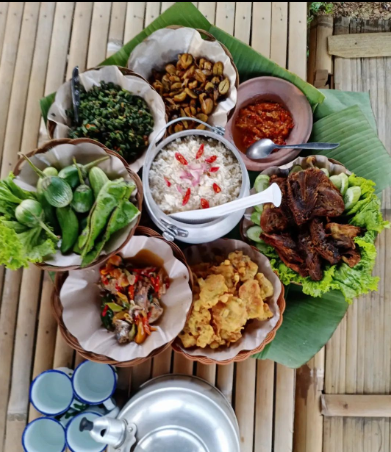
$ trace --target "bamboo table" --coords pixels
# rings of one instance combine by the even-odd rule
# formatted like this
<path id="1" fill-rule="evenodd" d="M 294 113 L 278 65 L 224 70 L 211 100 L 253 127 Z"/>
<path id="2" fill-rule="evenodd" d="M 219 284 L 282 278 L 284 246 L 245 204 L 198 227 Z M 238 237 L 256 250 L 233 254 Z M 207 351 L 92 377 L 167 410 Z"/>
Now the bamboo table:
<path id="1" fill-rule="evenodd" d="M 168 2 L 76 2 L 0 2 L 0 137 L 1 177 L 5 177 L 14 166 L 18 152 L 26 153 L 48 138 L 40 116 L 39 99 L 55 91 L 70 75 L 73 67 L 78 64 L 81 70 L 95 66 L 116 51 L 172 4 Z M 0 310 L 0 452 L 19 452 L 21 435 L 26 423 L 38 416 L 28 402 L 30 380 L 42 371 L 53 367 L 77 365 L 81 360 L 62 340 L 51 314 L 50 301 L 52 283 L 49 277 L 34 266 L 28 269 L 12 272 L 0 268 L 0 290 L 2 294 Z M 287 452 L 292 450 L 294 417 L 295 371 L 273 363 L 251 359 L 237 365 L 221 366 L 196 365 L 169 351 L 134 369 L 119 369 L 119 388 L 126 397 L 150 377 L 170 372 L 195 374 L 218 386 L 234 406 L 240 423 L 242 452 Z M 208 20 L 300 76 L 306 78 L 306 2 L 201 2 L 197 5 Z M 318 388 L 314 388 L 314 394 L 300 413 L 315 422 L 311 425 L 321 433 L 322 423 L 318 408 Z M 310 363 L 308 369 L 317 365 L 315 361 Z"/>

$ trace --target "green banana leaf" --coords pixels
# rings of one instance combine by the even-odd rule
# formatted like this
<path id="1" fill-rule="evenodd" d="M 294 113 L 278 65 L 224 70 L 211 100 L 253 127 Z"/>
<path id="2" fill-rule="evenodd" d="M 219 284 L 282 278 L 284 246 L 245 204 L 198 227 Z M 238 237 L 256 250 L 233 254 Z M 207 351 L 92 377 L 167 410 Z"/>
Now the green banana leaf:
<path id="1" fill-rule="evenodd" d="M 296 75 L 283 68 L 269 59 L 263 56 L 247 45 L 216 27 L 210 24 L 208 21 L 191 2 L 177 2 L 128 43 L 123 46 L 119 51 L 101 63 L 101 65 L 114 65 L 126 67 L 129 56 L 133 49 L 146 38 L 151 34 L 157 30 L 172 25 L 180 25 L 204 30 L 210 33 L 227 47 L 231 53 L 240 75 L 240 81 L 244 81 L 250 78 L 263 75 L 270 75 L 282 78 L 296 85 L 305 94 L 313 109 L 324 100 L 324 95 L 318 90 L 306 82 Z M 41 100 L 41 107 L 42 115 L 46 124 L 48 111 L 54 100 L 55 93 L 47 96 Z"/>
<path id="2" fill-rule="evenodd" d="M 262 75 L 273 75 L 292 82 L 305 93 L 314 111 L 314 127 L 312 139 L 319 141 L 341 141 L 341 146 L 332 153 L 332 157 L 342 162 L 352 171 L 359 175 L 372 178 L 378 185 L 379 191 L 389 184 L 387 180 L 391 165 L 391 160 L 376 134 L 376 124 L 367 93 L 351 93 L 329 90 L 319 91 L 298 77 L 261 55 L 245 44 L 209 23 L 201 13 L 189 2 L 178 2 L 170 8 L 120 50 L 101 64 L 125 66 L 132 50 L 149 35 L 158 29 L 171 25 L 181 25 L 206 30 L 227 46 L 231 53 L 239 72 L 241 81 Z M 346 312 L 348 305 L 340 292 L 331 292 L 320 298 L 312 298 L 302 293 L 300 286 L 292 285 L 286 288 L 286 300 L 287 304 L 283 322 L 274 339 L 263 351 L 254 357 L 261 359 L 270 359 L 290 367 L 296 368 L 304 364 L 326 344 Z M 55 93 L 41 100 L 42 114 L 46 123 L 47 113 L 54 99 Z M 238 226 L 228 236 L 234 238 L 240 238 Z M 250 172 L 251 181 L 255 179 L 258 173 Z"/>

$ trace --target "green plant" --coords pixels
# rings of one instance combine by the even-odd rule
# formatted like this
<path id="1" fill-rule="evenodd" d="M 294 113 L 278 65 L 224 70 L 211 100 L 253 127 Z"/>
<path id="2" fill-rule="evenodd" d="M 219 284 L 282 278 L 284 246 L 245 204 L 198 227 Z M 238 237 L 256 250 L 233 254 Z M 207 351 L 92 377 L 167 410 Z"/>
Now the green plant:
<path id="1" fill-rule="evenodd" d="M 315 17 L 320 12 L 327 14 L 331 14 L 333 11 L 333 3 L 325 2 L 309 2 L 308 15 L 307 19 L 307 23 L 310 24 Z"/>

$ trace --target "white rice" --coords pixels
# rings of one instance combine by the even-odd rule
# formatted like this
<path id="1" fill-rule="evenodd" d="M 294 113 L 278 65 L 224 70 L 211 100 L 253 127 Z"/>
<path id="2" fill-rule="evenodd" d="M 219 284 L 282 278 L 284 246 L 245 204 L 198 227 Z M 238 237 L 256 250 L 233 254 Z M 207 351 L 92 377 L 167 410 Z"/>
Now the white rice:
<path id="1" fill-rule="evenodd" d="M 183 139 L 179 138 L 170 143 L 157 155 L 152 163 L 149 176 L 149 181 L 152 197 L 163 212 L 169 214 L 184 211 L 201 209 L 201 198 L 206 199 L 211 207 L 218 206 L 237 199 L 240 192 L 242 181 L 242 175 L 241 168 L 235 156 L 220 142 L 210 138 L 206 139 L 198 136 L 190 136 Z M 182 165 L 175 157 L 175 153 L 180 153 L 187 161 L 189 165 Z M 191 191 L 190 199 L 187 204 L 183 206 L 183 199 L 189 187 Z M 196 154 L 202 143 L 204 146 L 204 154 L 196 160 Z M 205 160 L 213 156 L 218 156 L 214 163 L 206 163 Z M 217 194 L 213 188 L 214 182 L 222 190 Z M 219 167 L 217 172 L 209 172 L 210 167 Z M 190 173 L 192 177 L 184 176 L 184 172 Z M 167 180 L 172 186 L 167 186 Z M 195 171 L 190 169 L 195 167 Z"/>

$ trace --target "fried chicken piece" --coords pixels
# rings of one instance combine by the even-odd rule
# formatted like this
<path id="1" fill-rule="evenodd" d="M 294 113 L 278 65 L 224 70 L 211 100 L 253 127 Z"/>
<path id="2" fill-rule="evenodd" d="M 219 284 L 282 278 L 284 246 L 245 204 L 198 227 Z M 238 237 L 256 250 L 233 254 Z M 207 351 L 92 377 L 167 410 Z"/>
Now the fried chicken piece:
<path id="1" fill-rule="evenodd" d="M 288 204 L 293 214 L 294 219 L 297 225 L 301 225 L 317 216 L 324 216 L 333 217 L 340 216 L 344 211 L 344 202 L 341 194 L 337 188 L 333 185 L 323 171 L 316 168 L 310 168 L 303 171 L 296 172 L 288 176 Z"/>
<path id="2" fill-rule="evenodd" d="M 255 278 L 258 282 L 260 287 L 260 294 L 263 300 L 264 300 L 272 296 L 274 292 L 274 289 L 272 283 L 267 279 L 263 273 L 258 273 Z"/>
<path id="3" fill-rule="evenodd" d="M 326 232 L 330 234 L 333 239 L 335 240 L 336 246 L 344 248 L 353 249 L 355 248 L 354 238 L 359 235 L 362 234 L 363 230 L 362 228 L 347 224 L 327 223 L 325 227 Z"/>
<path id="4" fill-rule="evenodd" d="M 249 256 L 243 255 L 243 251 L 236 251 L 230 253 L 228 257 L 232 264 L 239 274 L 240 281 L 244 282 L 254 278 L 258 271 L 258 266 L 256 263 L 252 262 Z"/>
<path id="5" fill-rule="evenodd" d="M 298 236 L 298 245 L 300 253 L 303 257 L 306 266 L 309 272 L 309 276 L 312 280 L 316 281 L 320 281 L 323 277 L 323 271 L 321 265 L 321 259 L 312 241 L 310 233 L 307 230 Z"/>
<path id="6" fill-rule="evenodd" d="M 219 302 L 221 296 L 228 292 L 228 288 L 225 283 L 224 275 L 209 275 L 205 280 L 201 278 L 198 279 L 198 283 L 200 287 L 199 299 L 194 302 L 194 310 L 198 311 L 203 308 L 208 309 L 212 307 Z"/>
<path id="7" fill-rule="evenodd" d="M 346 251 L 345 251 L 342 257 L 342 260 L 346 263 L 352 268 L 354 267 L 360 262 L 361 258 L 360 252 L 356 249 L 350 249 Z"/>
<path id="8" fill-rule="evenodd" d="M 216 331 L 216 335 L 227 342 L 236 342 L 241 336 L 241 331 L 245 325 L 248 319 L 246 305 L 244 301 L 237 297 L 231 296 L 225 304 L 220 302 L 212 308 L 212 323 L 214 324 Z"/>
<path id="9" fill-rule="evenodd" d="M 341 256 L 340 252 L 337 247 L 329 237 L 325 230 L 321 218 L 314 218 L 310 225 L 310 229 L 311 239 L 314 246 L 317 252 L 326 260 L 332 265 L 337 263 L 341 260 Z"/>
<path id="10" fill-rule="evenodd" d="M 262 233 L 260 237 L 268 244 L 274 247 L 279 256 L 284 263 L 290 268 L 304 277 L 308 276 L 309 272 L 305 265 L 305 263 L 303 259 L 299 253 L 298 247 L 296 243 L 292 238 L 289 233 L 275 234 L 268 234 Z"/>
<path id="11" fill-rule="evenodd" d="M 239 290 L 239 297 L 245 302 L 247 311 L 248 318 L 251 319 L 265 320 L 269 318 L 274 317 L 268 305 L 263 300 L 261 296 L 261 290 L 259 284 L 257 280 L 249 280 L 242 285 Z"/>
<path id="12" fill-rule="evenodd" d="M 214 274 L 218 275 L 222 275 L 224 277 L 225 283 L 228 288 L 228 292 L 234 294 L 236 287 L 240 280 L 239 274 L 237 273 L 229 260 L 226 260 L 218 266 L 212 267 L 210 271 Z"/>

